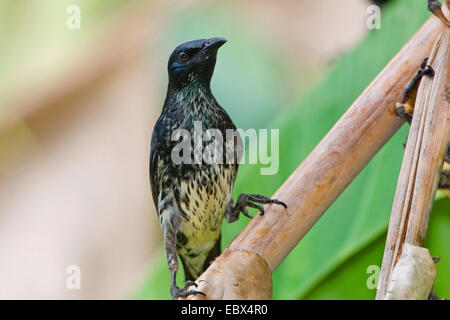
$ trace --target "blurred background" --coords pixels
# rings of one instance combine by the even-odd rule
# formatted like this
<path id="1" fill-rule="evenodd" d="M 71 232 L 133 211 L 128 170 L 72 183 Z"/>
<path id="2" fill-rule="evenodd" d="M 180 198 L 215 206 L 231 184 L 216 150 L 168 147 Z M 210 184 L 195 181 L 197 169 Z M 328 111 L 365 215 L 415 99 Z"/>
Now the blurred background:
<path id="1" fill-rule="evenodd" d="M 147 0 L 0 0 L 0 299 L 162 299 L 169 298 L 169 275 L 159 226 L 149 188 L 148 161 L 151 132 L 162 107 L 166 92 L 168 56 L 179 43 L 195 39 L 222 36 L 229 40 L 219 53 L 211 90 L 239 128 L 280 128 L 280 172 L 273 176 L 258 176 L 258 166 L 244 166 L 239 175 L 235 192 L 272 194 L 307 155 L 367 85 L 429 16 L 424 0 L 392 0 L 382 6 L 381 30 L 368 30 L 367 25 L 369 0 L 285 0 L 279 1 Z M 381 151 L 274 273 L 274 299 L 372 299 L 376 292 L 368 283 L 367 267 L 381 264 L 386 229 L 407 133 L 406 125 Z M 437 196 L 427 241 L 432 255 L 441 257 L 436 287 L 437 296 L 450 296 L 450 276 L 442 270 L 449 270 L 450 200 Z M 80 266 L 82 288 L 71 291 L 66 285 L 70 265 Z M 241 219 L 238 223 L 224 226 L 223 248 L 249 220 Z M 66 11 L 73 4 L 81 9 L 81 29 L 69 29 L 66 21 L 73 15 Z"/>

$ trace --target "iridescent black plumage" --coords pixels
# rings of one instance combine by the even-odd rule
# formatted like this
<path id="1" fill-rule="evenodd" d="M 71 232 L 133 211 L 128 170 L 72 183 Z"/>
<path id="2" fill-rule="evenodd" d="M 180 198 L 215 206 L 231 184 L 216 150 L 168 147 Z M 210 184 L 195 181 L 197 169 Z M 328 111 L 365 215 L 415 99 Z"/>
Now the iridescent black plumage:
<path id="1" fill-rule="evenodd" d="M 171 293 L 174 298 L 200 292 L 194 290 L 186 291 L 187 286 L 203 272 L 214 258 L 220 254 L 220 228 L 224 217 L 230 222 L 236 221 L 241 211 L 248 216 L 246 206 L 255 207 L 263 211 L 261 207 L 252 202 L 285 204 L 279 201 L 256 195 L 241 195 L 235 205 L 231 196 L 238 169 L 239 148 L 241 140 L 231 119 L 222 107 L 218 104 L 211 91 L 210 84 L 215 65 L 217 50 L 227 41 L 221 37 L 187 42 L 177 47 L 169 58 L 169 84 L 166 98 L 161 115 L 157 121 L 152 136 L 150 158 L 150 180 L 153 196 L 163 233 L 169 267 L 172 276 Z M 194 138 L 195 122 L 201 123 L 203 134 L 209 129 L 218 129 L 226 138 L 226 130 L 231 129 L 237 133 L 231 140 L 224 140 L 223 151 L 223 159 L 227 158 L 227 152 L 231 150 L 234 155 L 230 162 L 206 164 L 203 160 L 200 164 L 174 162 L 172 152 L 180 140 L 173 141 L 172 136 L 177 129 L 183 129 Z M 184 266 L 187 283 L 185 288 L 178 288 L 174 280 L 178 269 L 177 254 L 179 255 Z M 188 155 L 193 160 L 194 154 Z M 208 143 L 202 142 L 204 147 Z"/>

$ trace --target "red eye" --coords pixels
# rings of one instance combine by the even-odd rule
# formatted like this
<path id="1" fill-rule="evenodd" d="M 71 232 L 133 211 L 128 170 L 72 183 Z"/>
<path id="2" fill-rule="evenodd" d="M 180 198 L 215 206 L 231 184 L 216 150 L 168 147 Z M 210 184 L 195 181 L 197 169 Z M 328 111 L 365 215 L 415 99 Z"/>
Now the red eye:
<path id="1" fill-rule="evenodd" d="M 180 53 L 179 52 L 178 59 L 179 61 L 183 63 L 187 61 L 189 59 L 189 55 L 185 52 L 184 51 Z"/>

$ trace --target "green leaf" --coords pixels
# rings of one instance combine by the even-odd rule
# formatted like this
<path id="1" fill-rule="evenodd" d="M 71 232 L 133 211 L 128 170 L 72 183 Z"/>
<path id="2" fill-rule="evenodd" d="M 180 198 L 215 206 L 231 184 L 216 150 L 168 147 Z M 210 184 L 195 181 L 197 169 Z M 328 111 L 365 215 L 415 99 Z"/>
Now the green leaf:
<path id="1" fill-rule="evenodd" d="M 377 238 L 371 243 L 335 269 L 331 273 L 309 292 L 304 295 L 304 298 L 313 300 L 320 299 L 375 299 L 376 289 L 367 286 L 367 282 L 370 276 L 376 274 L 367 272 L 369 266 L 380 267 L 384 250 L 386 238 L 386 232 L 383 235 Z M 441 258 L 441 262 L 437 263 L 438 274 L 436 278 L 434 286 L 436 294 L 440 297 L 450 298 L 450 274 L 446 271 L 450 270 L 450 251 L 448 247 L 450 231 L 450 199 L 446 198 L 435 202 L 431 215 L 426 241 L 424 246 L 429 249 L 432 256 L 437 256 Z"/>
<path id="2" fill-rule="evenodd" d="M 450 299 L 450 252 L 449 248 L 450 238 L 450 198 L 442 198 L 434 203 L 433 210 L 431 214 L 430 221 L 424 246 L 430 250 L 430 254 L 434 257 L 439 257 L 440 261 L 436 266 L 438 270 L 438 274 L 435 280 L 435 292 L 438 297 Z"/>

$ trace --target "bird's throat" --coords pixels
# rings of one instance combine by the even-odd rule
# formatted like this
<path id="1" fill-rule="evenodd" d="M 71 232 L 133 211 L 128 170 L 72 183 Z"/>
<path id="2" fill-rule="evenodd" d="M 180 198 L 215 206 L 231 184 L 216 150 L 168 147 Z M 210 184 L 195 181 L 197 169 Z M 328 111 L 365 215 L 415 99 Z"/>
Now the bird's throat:
<path id="1" fill-rule="evenodd" d="M 209 104 L 216 100 L 213 96 L 209 85 L 202 82 L 197 79 L 194 79 L 185 86 L 181 88 L 176 88 L 169 85 L 168 92 L 165 105 L 174 107 L 179 108 L 194 107 L 200 104 Z"/>

